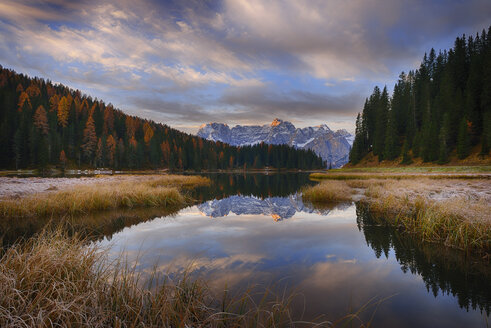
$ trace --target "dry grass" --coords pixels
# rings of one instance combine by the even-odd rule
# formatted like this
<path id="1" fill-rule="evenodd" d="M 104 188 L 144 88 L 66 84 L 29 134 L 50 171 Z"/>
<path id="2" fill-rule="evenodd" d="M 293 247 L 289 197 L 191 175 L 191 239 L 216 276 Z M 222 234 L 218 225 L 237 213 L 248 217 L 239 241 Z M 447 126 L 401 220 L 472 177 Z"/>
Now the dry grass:
<path id="1" fill-rule="evenodd" d="M 352 200 L 359 196 L 366 203 L 374 213 L 383 217 L 391 224 L 402 227 L 407 232 L 417 235 L 424 241 L 439 243 L 451 247 L 485 254 L 491 252 L 491 182 L 487 179 L 448 179 L 446 175 L 440 175 L 437 181 L 435 177 L 426 175 L 421 178 L 410 178 L 392 179 L 386 174 L 362 174 L 363 179 L 354 179 L 358 175 L 321 174 L 324 178 L 320 184 L 309 188 L 304 191 L 304 197 L 315 204 Z M 360 189 L 364 190 L 363 196 L 359 195 Z"/>
<path id="2" fill-rule="evenodd" d="M 415 180 L 411 181 L 388 181 L 382 185 L 369 185 L 365 192 L 366 197 L 363 201 L 368 203 L 372 211 L 382 216 L 391 224 L 403 227 L 405 231 L 418 235 L 423 241 L 440 243 L 450 247 L 485 253 L 491 252 L 491 205 L 488 198 L 475 195 L 471 197 L 458 194 L 445 198 L 432 198 L 431 194 L 441 193 L 441 185 L 435 185 L 434 181 L 424 180 Z"/>
<path id="3" fill-rule="evenodd" d="M 0 326 L 5 327 L 187 327 L 195 326 L 228 327 L 251 326 L 276 327 L 292 324 L 289 308 L 292 296 L 272 296 L 268 294 L 258 303 L 253 302 L 249 293 L 233 300 L 226 293 L 218 299 L 207 287 L 205 282 L 198 280 L 191 281 L 186 273 L 173 281 L 168 278 L 159 280 L 155 274 L 147 283 L 142 283 L 138 274 L 123 263 L 107 263 L 104 252 L 93 246 L 86 246 L 83 240 L 73 237 L 68 237 L 59 231 L 55 233 L 43 233 L 37 237 L 12 247 L 5 251 L 0 261 Z"/>
<path id="4" fill-rule="evenodd" d="M 198 176 L 145 176 L 133 177 L 119 181 L 114 181 L 89 185 L 81 185 L 68 189 L 55 192 L 33 194 L 19 199 L 0 199 L 0 217 L 41 217 L 61 215 L 74 215 L 103 210 L 122 208 L 147 207 L 159 207 L 174 206 L 187 203 L 190 199 L 181 192 L 180 188 L 209 184 L 209 179 Z"/>
<path id="5" fill-rule="evenodd" d="M 352 190 L 345 182 L 341 181 L 324 181 L 316 185 L 307 188 L 302 191 L 302 198 L 313 203 L 332 202 L 347 201 L 351 200 L 352 196 Z"/>
<path id="6" fill-rule="evenodd" d="M 396 180 L 408 180 L 425 178 L 438 180 L 453 179 L 467 180 L 474 179 L 491 179 L 491 174 L 487 173 L 410 173 L 396 173 L 374 172 L 346 172 L 342 170 L 330 173 L 311 173 L 310 178 L 314 180 L 371 180 L 380 179 L 385 180 L 389 179 Z"/>

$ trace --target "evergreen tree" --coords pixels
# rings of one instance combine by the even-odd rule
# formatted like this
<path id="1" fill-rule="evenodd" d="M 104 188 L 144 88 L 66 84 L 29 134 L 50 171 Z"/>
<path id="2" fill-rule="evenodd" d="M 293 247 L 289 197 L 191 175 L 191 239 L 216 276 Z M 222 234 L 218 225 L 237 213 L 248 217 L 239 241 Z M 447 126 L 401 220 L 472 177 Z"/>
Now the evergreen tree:
<path id="1" fill-rule="evenodd" d="M 412 163 L 412 160 L 409 153 L 410 149 L 409 143 L 407 139 L 405 139 L 403 144 L 402 153 L 402 159 L 401 164 L 405 164 L 408 165 Z"/>
<path id="2" fill-rule="evenodd" d="M 385 143 L 384 158 L 388 160 L 393 160 L 399 155 L 400 151 L 397 132 L 396 119 L 395 112 L 392 110 L 390 113 L 390 117 L 388 121 L 388 125 L 387 127 Z"/>
<path id="3" fill-rule="evenodd" d="M 463 159 L 467 157 L 469 155 L 470 151 L 470 143 L 468 131 L 468 123 L 467 121 L 464 117 L 461 121 L 459 128 L 458 140 L 457 145 L 457 155 L 459 159 Z"/>
<path id="4" fill-rule="evenodd" d="M 491 146 L 491 47 L 490 26 L 488 34 L 485 30 L 474 37 L 457 37 L 453 49 L 441 51 L 437 55 L 434 49 L 424 55 L 420 68 L 407 74 L 401 73 L 390 98 L 390 109 L 387 102 L 386 88 L 381 93 L 379 88 L 375 87 L 373 93 L 365 102 L 361 116 L 357 117 L 355 140 L 350 155 L 350 162 L 356 164 L 370 151 L 381 160 L 396 158 L 400 144 L 400 140 L 404 140 L 402 153 L 405 164 L 410 160 L 410 153 L 414 157 L 421 157 L 425 162 L 437 161 L 442 164 L 448 162 L 450 154 L 455 150 L 460 159 L 468 156 L 473 146 L 481 143 L 481 156 L 488 157 Z"/>

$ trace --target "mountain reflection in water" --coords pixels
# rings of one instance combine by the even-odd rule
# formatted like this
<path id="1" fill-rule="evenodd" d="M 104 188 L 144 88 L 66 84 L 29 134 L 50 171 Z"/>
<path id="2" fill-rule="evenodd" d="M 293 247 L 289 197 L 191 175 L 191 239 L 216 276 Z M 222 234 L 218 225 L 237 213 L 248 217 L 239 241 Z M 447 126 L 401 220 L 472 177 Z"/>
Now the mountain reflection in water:
<path id="1" fill-rule="evenodd" d="M 329 213 L 330 209 L 314 209 L 311 205 L 303 203 L 300 194 L 296 194 L 286 197 L 270 197 L 262 199 L 257 197 L 237 195 L 218 200 L 216 199 L 205 202 L 196 207 L 206 216 L 214 218 L 227 216 L 231 213 L 238 215 L 263 215 L 270 216 L 276 221 L 293 217 L 297 212 L 314 213 L 325 215 Z"/>
<path id="2" fill-rule="evenodd" d="M 447 327 L 480 326 L 489 315 L 490 303 L 490 273 L 489 264 L 475 261 L 461 252 L 415 242 L 410 236 L 383 224 L 372 217 L 367 209 L 359 204 L 341 204 L 328 209 L 319 209 L 303 203 L 298 193 L 284 197 L 261 197 L 237 195 L 207 201 L 183 210 L 173 216 L 157 218 L 125 229 L 102 242 L 103 247 L 110 246 L 112 256 L 117 257 L 123 253 L 130 260 L 134 260 L 138 271 L 149 273 L 156 267 L 163 272 L 179 273 L 191 269 L 190 276 L 205 279 L 211 288 L 221 291 L 226 286 L 232 292 L 246 289 L 252 284 L 294 288 L 302 295 L 294 303 L 294 316 L 308 321 L 326 313 L 329 319 L 339 318 L 352 309 L 358 309 L 374 297 L 392 297 L 378 306 L 373 326 L 422 327 L 443 326 Z M 363 320 L 369 320 L 372 311 L 361 315 Z M 279 223 L 276 219 L 285 219 Z"/>

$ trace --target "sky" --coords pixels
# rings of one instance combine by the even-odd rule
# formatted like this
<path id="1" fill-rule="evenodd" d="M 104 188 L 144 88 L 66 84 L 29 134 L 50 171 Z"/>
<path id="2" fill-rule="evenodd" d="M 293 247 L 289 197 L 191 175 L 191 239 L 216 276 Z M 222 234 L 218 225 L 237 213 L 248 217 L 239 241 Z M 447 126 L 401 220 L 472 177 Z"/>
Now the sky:
<path id="1" fill-rule="evenodd" d="M 218 1 L 180 0 L 171 1 L 139 0 L 91 0 L 69 1 L 0 0 L 0 65 L 31 76 L 37 76 L 81 90 L 85 94 L 102 99 L 129 114 L 151 119 L 190 133 L 196 133 L 201 124 L 211 122 L 227 123 L 231 126 L 238 124 L 269 124 L 275 117 L 290 121 L 298 127 L 328 124 L 332 129 L 345 128 L 353 132 L 355 117 L 375 85 L 392 87 L 401 72 L 417 68 L 424 54 L 433 47 L 437 50 L 451 48 L 456 37 L 463 34 L 472 35 L 491 25 L 491 1 L 487 0 L 268 0 L 222 0 Z"/>

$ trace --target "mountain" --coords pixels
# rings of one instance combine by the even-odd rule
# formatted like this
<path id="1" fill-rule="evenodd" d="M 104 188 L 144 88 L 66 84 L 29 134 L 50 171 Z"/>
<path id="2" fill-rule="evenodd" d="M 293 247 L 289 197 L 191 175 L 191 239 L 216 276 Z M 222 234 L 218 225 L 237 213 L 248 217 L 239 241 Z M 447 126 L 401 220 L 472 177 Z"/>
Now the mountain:
<path id="1" fill-rule="evenodd" d="M 210 123 L 202 125 L 196 135 L 208 140 L 219 141 L 235 146 L 253 145 L 261 143 L 276 145 L 281 145 L 285 144 L 300 149 L 307 149 L 313 151 L 329 164 L 333 167 L 340 167 L 349 161 L 349 153 L 354 138 L 355 137 L 345 130 L 332 131 L 326 124 L 313 127 L 297 128 L 290 122 L 281 120 L 277 118 L 270 124 L 260 126 L 256 125 L 246 126 L 237 125 L 231 128 L 228 125 L 220 123 Z"/>

